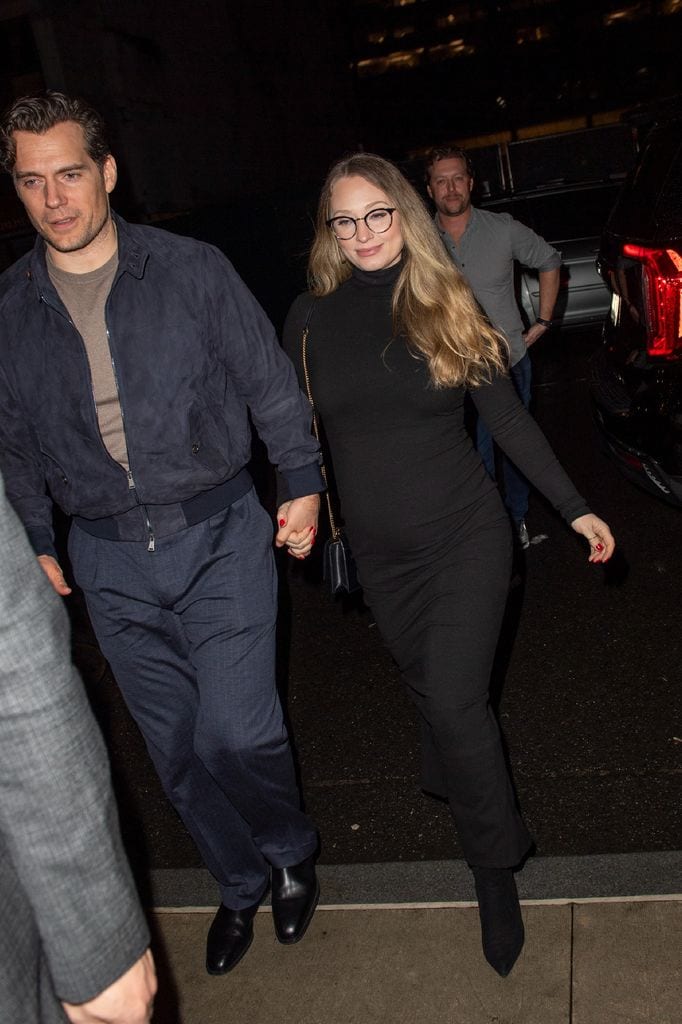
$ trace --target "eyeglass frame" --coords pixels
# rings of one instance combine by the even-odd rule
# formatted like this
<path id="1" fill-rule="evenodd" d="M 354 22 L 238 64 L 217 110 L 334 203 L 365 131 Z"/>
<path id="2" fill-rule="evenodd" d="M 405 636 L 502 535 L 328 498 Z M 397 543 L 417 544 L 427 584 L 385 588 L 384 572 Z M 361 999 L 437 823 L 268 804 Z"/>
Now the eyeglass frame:
<path id="1" fill-rule="evenodd" d="M 369 211 L 365 216 L 358 218 L 354 218 L 347 215 L 342 215 L 331 218 L 325 222 L 326 226 L 330 228 L 337 239 L 341 241 L 346 241 L 350 240 L 356 236 L 358 223 L 364 221 L 366 228 L 373 234 L 384 234 L 392 227 L 393 214 L 397 212 L 397 208 L 383 207 L 378 207 Z M 387 228 L 380 231 L 376 231 L 368 224 L 367 218 L 378 212 L 385 212 L 389 214 L 390 219 Z M 354 221 L 354 230 L 352 234 L 346 238 L 340 238 L 334 229 L 333 225 L 335 221 L 340 219 L 349 220 Z"/>

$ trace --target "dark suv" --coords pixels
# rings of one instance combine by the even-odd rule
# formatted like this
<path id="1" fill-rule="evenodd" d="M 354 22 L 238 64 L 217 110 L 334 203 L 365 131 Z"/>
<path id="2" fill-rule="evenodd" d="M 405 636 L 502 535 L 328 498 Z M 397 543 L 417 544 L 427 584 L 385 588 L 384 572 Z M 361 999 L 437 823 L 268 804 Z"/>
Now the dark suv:
<path id="1" fill-rule="evenodd" d="M 603 345 L 592 362 L 591 389 L 597 420 L 609 452 L 625 474 L 643 488 L 682 508 L 682 112 L 678 110 L 654 121 L 646 132 L 636 167 L 624 185 L 606 225 L 598 257 L 598 268 L 611 293 L 611 310 L 604 328 Z"/>

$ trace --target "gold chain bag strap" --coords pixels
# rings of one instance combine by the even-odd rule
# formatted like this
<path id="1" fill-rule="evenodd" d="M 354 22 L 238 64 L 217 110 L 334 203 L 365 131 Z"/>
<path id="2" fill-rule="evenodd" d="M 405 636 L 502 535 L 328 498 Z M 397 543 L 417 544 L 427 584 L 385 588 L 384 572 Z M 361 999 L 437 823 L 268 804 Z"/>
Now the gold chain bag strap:
<path id="1" fill-rule="evenodd" d="M 323 548 L 323 579 L 329 582 L 332 595 L 342 592 L 352 593 L 360 588 L 355 563 L 346 537 L 336 523 L 329 490 L 329 484 L 324 460 L 321 465 L 321 470 L 327 489 L 325 494 L 330 530 L 330 536 Z M 314 435 L 321 447 L 317 412 L 312 394 L 307 356 L 307 347 L 309 328 L 315 301 L 314 299 L 308 311 L 302 335 L 302 363 L 307 395 L 312 411 L 312 423 Z"/>

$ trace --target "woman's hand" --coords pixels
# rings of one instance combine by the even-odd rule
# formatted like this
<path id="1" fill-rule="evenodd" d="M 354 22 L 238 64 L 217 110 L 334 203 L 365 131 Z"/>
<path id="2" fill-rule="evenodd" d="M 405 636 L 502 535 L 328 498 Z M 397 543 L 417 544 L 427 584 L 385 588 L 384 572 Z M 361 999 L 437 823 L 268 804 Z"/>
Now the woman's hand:
<path id="1" fill-rule="evenodd" d="M 283 503 L 279 508 L 277 514 L 277 520 L 279 528 L 275 538 L 276 547 L 286 546 L 290 555 L 299 559 L 303 559 L 309 555 L 314 544 L 317 530 L 320 499 L 319 494 L 315 494 L 294 499 Z"/>
<path id="2" fill-rule="evenodd" d="M 597 516 L 588 514 L 577 518 L 571 523 L 571 527 L 578 533 L 586 537 L 590 545 L 590 551 L 589 562 L 594 563 L 604 563 L 610 559 L 615 549 L 615 541 L 607 524 Z"/>

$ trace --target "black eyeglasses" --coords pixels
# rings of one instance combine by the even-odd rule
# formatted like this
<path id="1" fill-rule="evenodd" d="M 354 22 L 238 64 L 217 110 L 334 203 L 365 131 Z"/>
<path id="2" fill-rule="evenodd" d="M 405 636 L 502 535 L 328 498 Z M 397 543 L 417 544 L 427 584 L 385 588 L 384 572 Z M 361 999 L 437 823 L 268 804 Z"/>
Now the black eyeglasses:
<path id="1" fill-rule="evenodd" d="M 337 238 L 341 240 L 349 240 L 355 236 L 358 224 L 361 220 L 373 234 L 385 233 L 391 227 L 393 214 L 397 208 L 377 208 L 360 218 L 353 218 L 349 216 L 340 216 L 332 218 L 326 221 L 327 226 L 331 228 Z"/>

